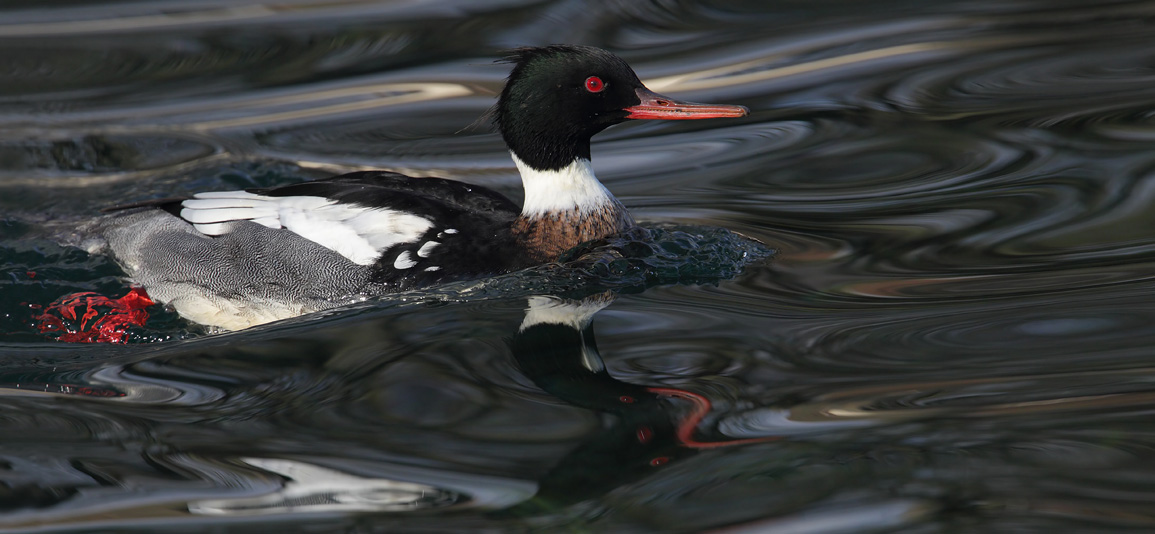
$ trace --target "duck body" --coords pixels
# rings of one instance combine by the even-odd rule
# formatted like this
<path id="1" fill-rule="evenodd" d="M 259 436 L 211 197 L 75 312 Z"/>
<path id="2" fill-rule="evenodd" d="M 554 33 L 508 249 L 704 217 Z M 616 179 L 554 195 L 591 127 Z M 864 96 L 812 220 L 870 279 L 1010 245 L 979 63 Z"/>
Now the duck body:
<path id="1" fill-rule="evenodd" d="M 456 280 L 478 278 L 550 262 L 578 244 L 623 232 L 636 224 L 626 209 L 595 177 L 590 161 L 589 138 L 608 126 L 633 118 L 675 119 L 743 116 L 745 108 L 682 103 L 648 92 L 623 60 L 597 48 L 563 45 L 518 50 L 507 60 L 516 64 L 492 114 L 517 166 L 526 194 L 522 207 L 489 188 L 438 178 L 414 178 L 387 171 L 357 172 L 315 181 L 262 189 L 202 193 L 186 199 L 147 202 L 122 209 L 95 224 L 105 247 L 137 284 L 144 287 L 152 299 L 166 304 L 192 322 L 234 330 L 337 306 L 368 297 Z"/>
<path id="2" fill-rule="evenodd" d="M 211 193 L 109 217 L 100 226 L 108 248 L 135 284 L 145 287 L 152 299 L 167 304 L 191 322 L 233 330 L 313 312 L 374 296 L 428 285 L 507 272 L 533 265 L 529 255 L 516 243 L 510 230 L 520 208 L 497 192 L 455 181 L 432 178 L 412 178 L 390 172 L 363 172 L 271 189 Z"/>

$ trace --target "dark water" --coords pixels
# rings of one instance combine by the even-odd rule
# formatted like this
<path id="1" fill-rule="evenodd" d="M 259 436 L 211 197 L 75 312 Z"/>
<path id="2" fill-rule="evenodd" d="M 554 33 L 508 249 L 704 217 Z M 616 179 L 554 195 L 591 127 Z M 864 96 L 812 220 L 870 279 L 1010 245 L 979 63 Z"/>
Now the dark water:
<path id="1" fill-rule="evenodd" d="M 48 2 L 0 9 L 0 437 L 0 531 L 335 532 L 1147 532 L 1155 530 L 1155 117 L 1155 2 L 1011 1 L 927 2 L 534 2 L 500 1 L 242 3 L 201 1 L 124 3 Z M 33 308 L 75 291 L 125 292 L 114 264 L 56 244 L 53 237 L 107 205 L 198 191 L 282 184 L 367 166 L 459 178 L 518 195 L 519 183 L 501 141 L 484 127 L 466 129 L 490 104 L 508 68 L 490 64 L 500 47 L 571 41 L 604 46 L 626 57 L 653 89 L 691 100 L 746 104 L 753 112 L 745 120 L 624 124 L 597 137 L 593 152 L 599 176 L 669 246 L 640 263 L 607 261 L 380 301 L 231 334 L 211 335 L 162 312 L 128 345 L 69 345 L 37 334 Z M 585 302 L 591 329 L 521 327 L 533 289 Z M 778 253 L 769 260 L 725 253 L 747 245 L 722 228 L 758 239 Z"/>

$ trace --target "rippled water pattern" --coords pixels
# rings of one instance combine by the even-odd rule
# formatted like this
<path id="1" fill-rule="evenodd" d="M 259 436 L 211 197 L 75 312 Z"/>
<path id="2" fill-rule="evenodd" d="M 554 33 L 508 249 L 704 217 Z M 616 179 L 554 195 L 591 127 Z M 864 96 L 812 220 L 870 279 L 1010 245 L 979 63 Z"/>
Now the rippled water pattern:
<path id="1" fill-rule="evenodd" d="M 0 455 L 0 531 L 281 532 L 715 532 L 720 533 L 1155 532 L 1155 280 L 1155 2 L 1038 0 L 945 2 L 580 1 L 293 1 L 274 4 L 196 0 L 188 2 L 44 2 L 0 9 Z M 502 47 L 553 42 L 596 44 L 625 56 L 652 89 L 689 100 L 746 104 L 752 115 L 740 120 L 626 124 L 596 137 L 593 149 L 598 176 L 656 235 L 606 244 L 571 264 L 380 300 L 231 334 L 211 334 L 160 311 L 129 345 L 65 345 L 36 332 L 35 308 L 79 290 L 120 297 L 126 288 L 114 263 L 59 244 L 72 227 L 110 205 L 202 191 L 283 184 L 366 167 L 458 178 L 520 196 L 518 178 L 499 138 L 478 122 L 508 73 L 493 61 Z M 542 323 L 542 317 L 570 317 L 571 325 Z"/>

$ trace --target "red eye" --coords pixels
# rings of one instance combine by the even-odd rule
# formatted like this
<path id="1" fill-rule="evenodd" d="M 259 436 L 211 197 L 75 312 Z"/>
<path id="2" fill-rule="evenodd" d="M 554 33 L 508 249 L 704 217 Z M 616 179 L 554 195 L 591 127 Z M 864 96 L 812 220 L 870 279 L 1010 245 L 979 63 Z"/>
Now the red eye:
<path id="1" fill-rule="evenodd" d="M 600 92 L 605 89 L 605 84 L 599 77 L 595 76 L 589 76 L 585 81 L 585 86 L 588 91 L 592 93 L 596 93 Z"/>

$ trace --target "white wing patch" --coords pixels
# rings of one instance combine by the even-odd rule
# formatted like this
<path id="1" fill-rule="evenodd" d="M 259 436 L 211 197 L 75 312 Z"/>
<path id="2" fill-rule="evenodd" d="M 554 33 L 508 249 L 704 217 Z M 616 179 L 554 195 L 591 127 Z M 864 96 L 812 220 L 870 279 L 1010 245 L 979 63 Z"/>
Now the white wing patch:
<path id="1" fill-rule="evenodd" d="M 384 250 L 396 244 L 416 241 L 434 224 L 429 219 L 401 211 L 378 209 L 340 203 L 324 197 L 300 196 L 278 197 L 264 196 L 242 191 L 200 193 L 182 203 L 181 217 L 193 224 L 195 229 L 206 235 L 221 235 L 230 232 L 232 222 L 246 220 L 271 228 L 284 228 L 336 252 L 361 265 L 371 265 Z"/>
<path id="2" fill-rule="evenodd" d="M 413 267 L 418 263 L 411 258 L 409 251 L 404 251 L 399 254 L 394 263 L 394 268 L 399 269 L 408 269 Z"/>
<path id="3" fill-rule="evenodd" d="M 440 243 L 436 241 L 428 241 L 421 246 L 417 252 L 417 255 L 422 258 L 426 258 L 430 256 L 434 248 L 440 245 Z"/>

